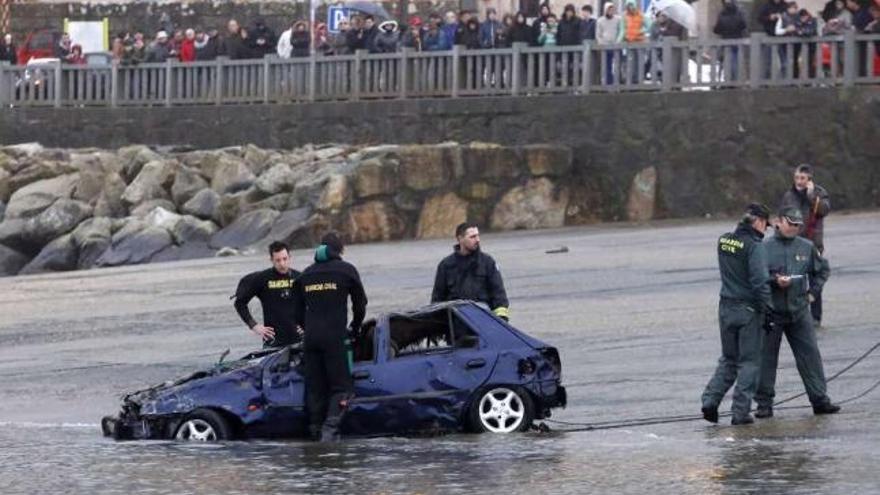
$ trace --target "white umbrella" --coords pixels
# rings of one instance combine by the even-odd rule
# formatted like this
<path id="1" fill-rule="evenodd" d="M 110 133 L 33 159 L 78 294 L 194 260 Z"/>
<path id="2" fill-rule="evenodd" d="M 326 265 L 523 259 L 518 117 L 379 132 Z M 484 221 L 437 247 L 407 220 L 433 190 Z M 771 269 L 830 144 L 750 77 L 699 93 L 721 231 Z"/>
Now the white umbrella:
<path id="1" fill-rule="evenodd" d="M 683 0 L 656 0 L 653 5 L 657 12 L 663 12 L 671 19 L 684 27 L 691 33 L 695 33 L 697 29 L 696 16 L 694 9 L 690 4 Z"/>

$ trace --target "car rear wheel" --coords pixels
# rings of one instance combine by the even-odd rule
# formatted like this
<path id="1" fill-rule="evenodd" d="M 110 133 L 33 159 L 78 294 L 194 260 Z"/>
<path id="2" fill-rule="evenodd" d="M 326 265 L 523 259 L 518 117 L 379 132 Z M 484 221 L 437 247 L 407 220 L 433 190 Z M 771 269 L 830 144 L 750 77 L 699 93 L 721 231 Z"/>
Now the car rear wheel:
<path id="1" fill-rule="evenodd" d="M 534 418 L 534 407 L 530 395 L 520 387 L 510 386 L 499 386 L 484 389 L 478 393 L 470 408 L 469 419 L 472 429 L 477 432 L 508 433 L 528 430 Z"/>
<path id="2" fill-rule="evenodd" d="M 197 409 L 185 417 L 176 432 L 174 438 L 179 441 L 202 442 L 215 442 L 232 438 L 232 430 L 228 422 L 218 412 L 208 409 Z"/>

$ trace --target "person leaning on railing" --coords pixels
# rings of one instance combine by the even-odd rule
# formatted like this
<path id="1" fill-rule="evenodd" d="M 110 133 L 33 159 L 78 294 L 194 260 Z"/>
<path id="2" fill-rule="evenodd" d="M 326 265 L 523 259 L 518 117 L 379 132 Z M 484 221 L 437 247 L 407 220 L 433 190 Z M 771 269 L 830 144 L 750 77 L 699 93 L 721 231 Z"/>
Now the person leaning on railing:
<path id="1" fill-rule="evenodd" d="M 748 30 L 748 26 L 744 15 L 735 0 L 723 0 L 723 7 L 717 18 L 713 31 L 717 35 L 725 40 L 741 39 L 747 36 Z M 732 46 L 723 49 L 719 61 L 723 75 L 730 81 L 737 81 L 739 74 L 739 46 Z"/>

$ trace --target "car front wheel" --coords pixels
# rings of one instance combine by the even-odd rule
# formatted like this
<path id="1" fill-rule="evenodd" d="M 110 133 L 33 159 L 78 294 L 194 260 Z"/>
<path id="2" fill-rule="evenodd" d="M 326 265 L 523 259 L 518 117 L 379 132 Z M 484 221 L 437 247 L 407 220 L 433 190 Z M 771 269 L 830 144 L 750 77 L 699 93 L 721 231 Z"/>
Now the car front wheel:
<path id="1" fill-rule="evenodd" d="M 508 386 L 498 386 L 485 389 L 478 393 L 470 408 L 469 417 L 470 424 L 476 432 L 509 433 L 520 431 L 526 431 L 530 426 L 534 418 L 534 407 L 531 398 L 527 392 L 520 387 Z"/>
<path id="2" fill-rule="evenodd" d="M 208 409 L 197 409 L 185 417 L 183 421 L 177 429 L 174 438 L 179 441 L 200 442 L 215 442 L 223 440 L 228 440 L 232 438 L 232 430 L 226 420 L 218 412 Z"/>

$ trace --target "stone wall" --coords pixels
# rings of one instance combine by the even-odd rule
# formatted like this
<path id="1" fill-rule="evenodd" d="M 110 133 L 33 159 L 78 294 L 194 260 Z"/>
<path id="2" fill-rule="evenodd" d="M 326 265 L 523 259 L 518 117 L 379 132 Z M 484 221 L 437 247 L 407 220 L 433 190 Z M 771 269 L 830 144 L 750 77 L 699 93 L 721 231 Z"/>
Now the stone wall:
<path id="1" fill-rule="evenodd" d="M 564 179 L 572 172 L 572 150 L 566 146 L 532 145 L 509 147 L 480 143 L 465 145 L 448 143 L 439 145 L 357 147 L 343 146 L 308 147 L 290 151 L 268 150 L 250 146 L 188 152 L 158 151 L 139 144 L 114 151 L 92 149 L 62 150 L 27 144 L 0 148 L 0 226 L 0 275 L 132 264 L 212 256 L 265 247 L 271 240 L 284 240 L 296 247 L 312 246 L 327 229 L 338 230 L 347 242 L 368 242 L 407 238 L 451 237 L 457 224 L 469 219 L 496 230 L 565 226 L 573 188 Z"/>
<path id="2" fill-rule="evenodd" d="M 657 181 L 653 209 L 637 218 L 693 217 L 722 212 L 734 213 L 746 199 L 761 199 L 772 203 L 788 182 L 792 165 L 803 161 L 818 165 L 818 179 L 832 190 L 837 208 L 865 208 L 880 205 L 880 139 L 880 87 L 861 87 L 847 90 L 833 88 L 775 89 L 760 90 L 510 98 L 475 98 L 337 103 L 108 109 L 94 108 L 58 109 L 21 108 L 0 110 L 0 144 L 38 141 L 49 147 L 119 147 L 137 143 L 182 146 L 205 149 L 251 144 L 268 148 L 291 148 L 312 143 L 342 143 L 354 145 L 431 143 L 480 141 L 507 145 L 557 143 L 573 149 L 572 179 L 581 185 L 571 198 L 578 208 L 571 223 L 627 219 L 626 204 L 634 176 L 654 166 Z"/>

